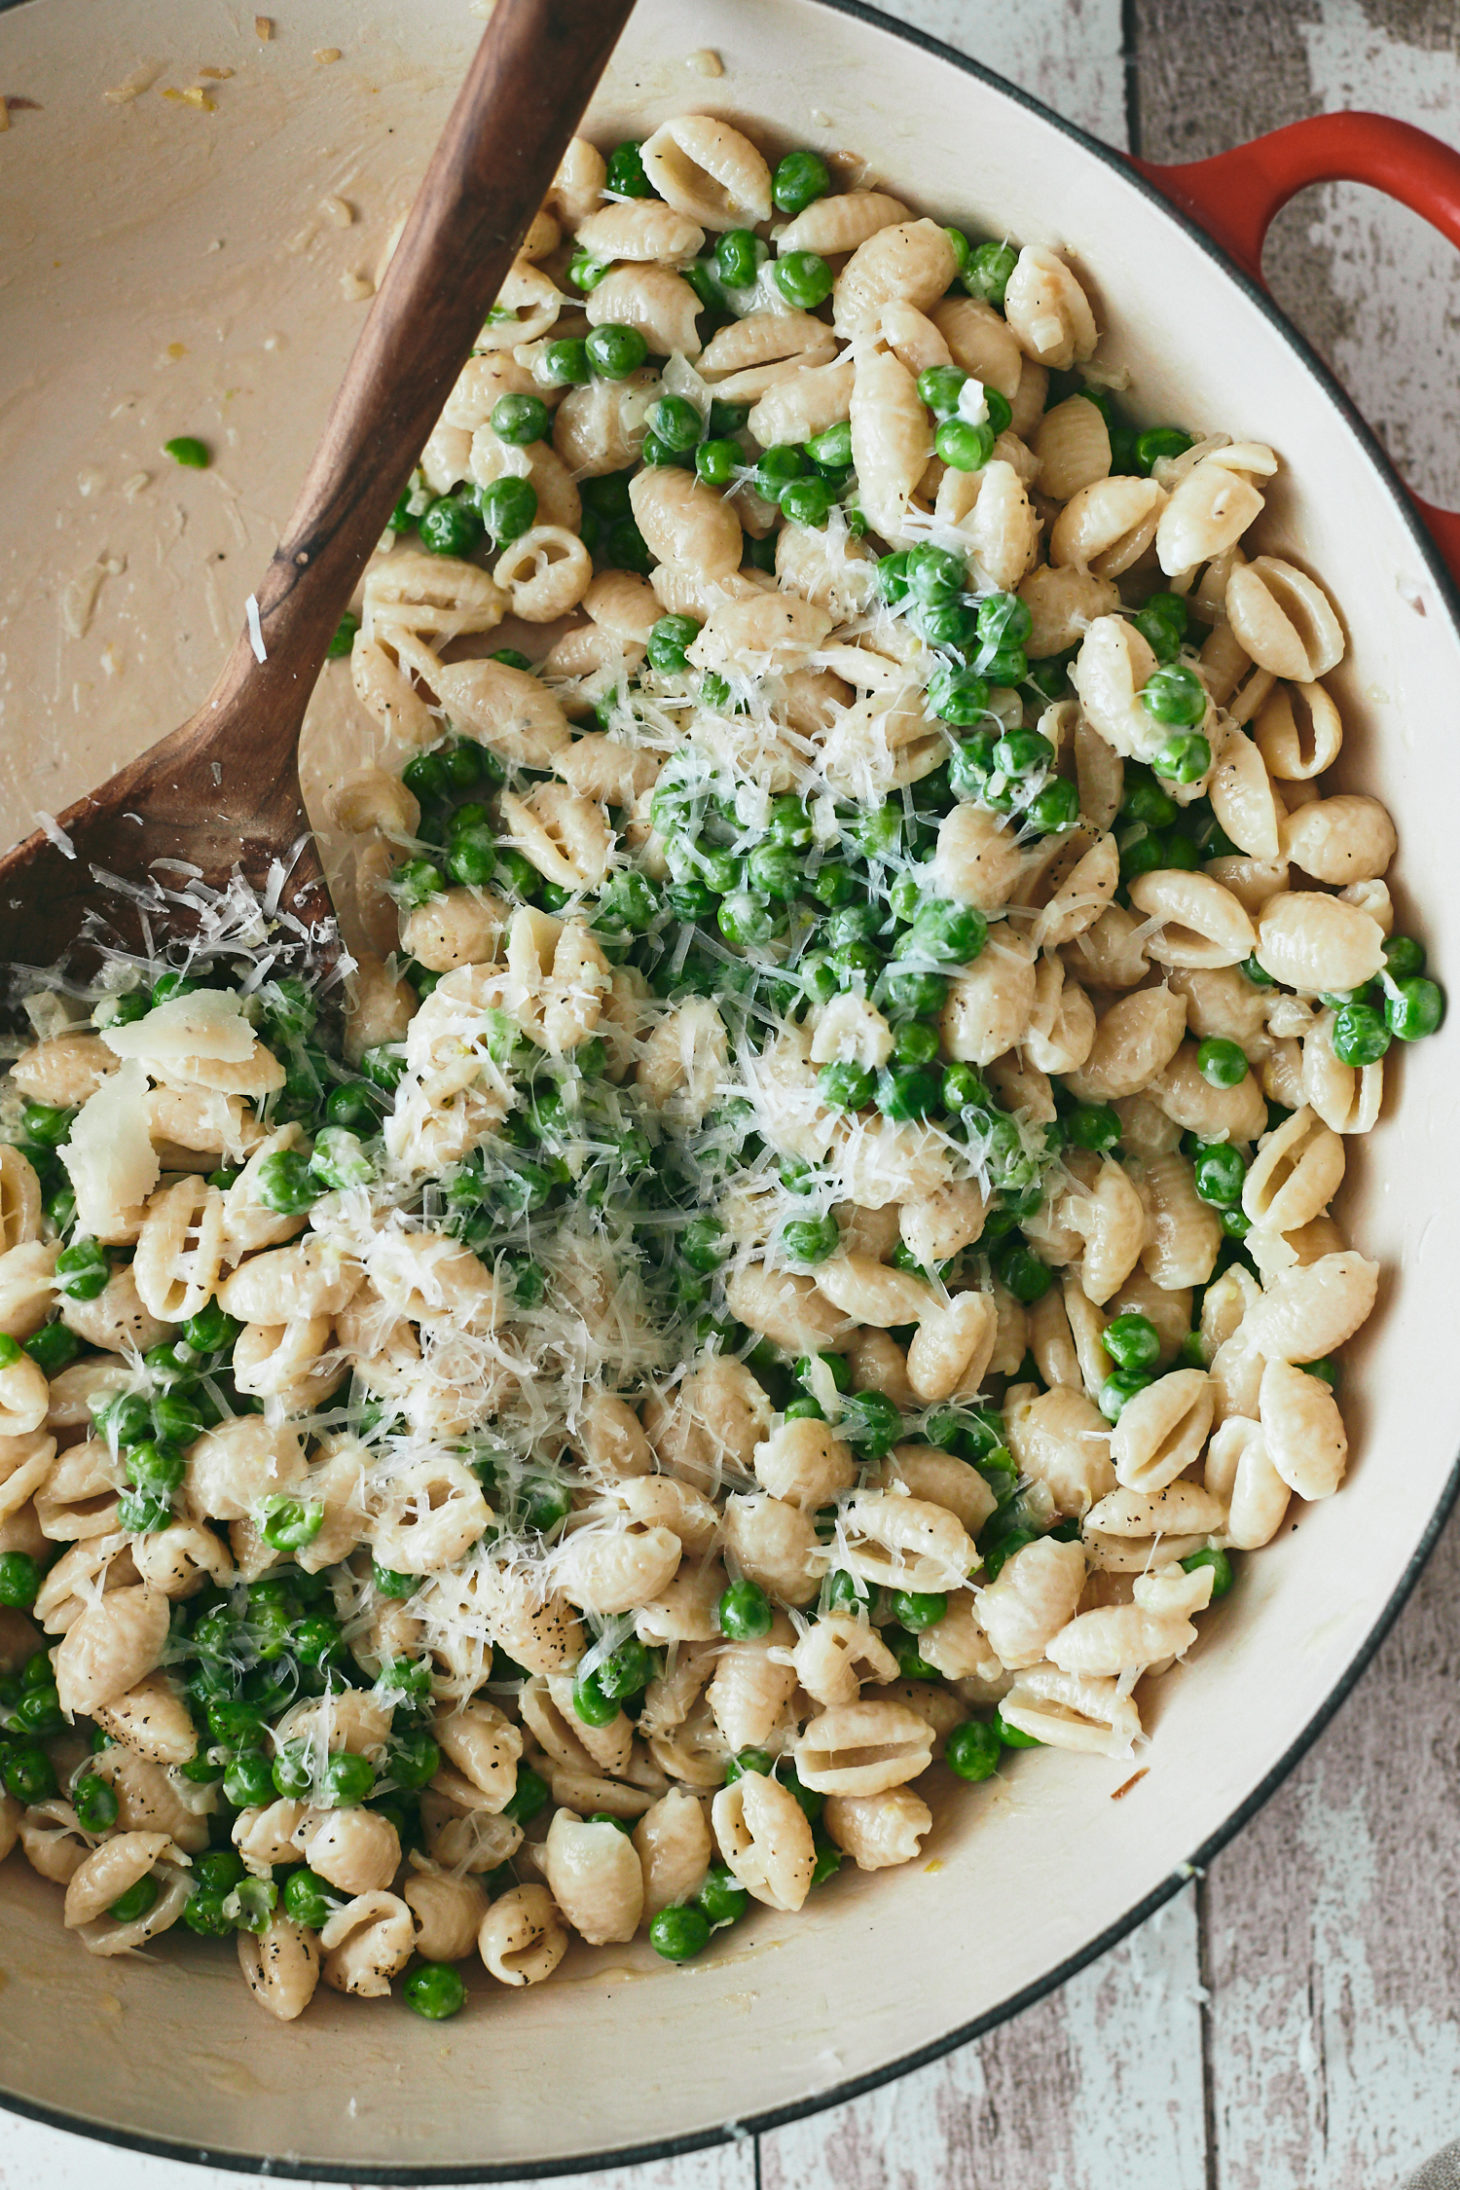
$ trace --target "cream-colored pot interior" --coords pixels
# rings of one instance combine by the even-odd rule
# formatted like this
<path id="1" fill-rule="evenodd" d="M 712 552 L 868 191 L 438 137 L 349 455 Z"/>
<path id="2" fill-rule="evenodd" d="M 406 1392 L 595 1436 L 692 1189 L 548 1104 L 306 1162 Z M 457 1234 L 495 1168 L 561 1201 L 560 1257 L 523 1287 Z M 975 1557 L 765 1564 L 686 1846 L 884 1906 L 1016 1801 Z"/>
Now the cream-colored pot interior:
<path id="1" fill-rule="evenodd" d="M 60 1930 L 60 1896 L 13 1859 L 0 1874 L 0 2088 L 83 2127 L 321 2173 L 525 2170 L 711 2132 L 865 2079 L 1003 2008 L 1120 1925 L 1246 1804 L 1341 1684 L 1426 1538 L 1460 1446 L 1460 1382 L 1454 1375 L 1460 1023 L 1399 1065 L 1396 1108 L 1350 1166 L 1347 1222 L 1387 1271 L 1379 1316 L 1345 1376 L 1356 1461 L 1349 1484 L 1257 1559 L 1154 1708 L 1145 1777 L 1113 1803 L 1133 1767 L 1050 1752 L 1022 1758 L 990 1788 L 949 1790 L 922 1862 L 888 1875 L 841 1878 L 792 1920 L 762 1913 L 700 1962 L 678 1971 L 618 1949 L 519 1995 L 482 1983 L 466 2016 L 446 2026 L 322 1993 L 300 2026 L 275 2026 L 249 2001 L 229 1955 L 175 1934 L 147 1961 L 94 1962 Z M 482 23 L 468 0 L 289 0 L 272 44 L 256 40 L 250 8 L 167 0 L 36 0 L 0 18 L 0 87 L 33 98 L 0 146 L 0 450 L 8 518 L 0 553 L 0 837 L 18 836 L 191 710 L 211 679 L 276 536 L 366 305 L 349 297 L 378 266 Z M 1460 894 L 1453 886 L 1460 647 L 1450 613 L 1384 474 L 1270 316 L 1117 169 L 1007 94 L 891 34 L 805 0 L 642 0 L 593 119 L 610 140 L 704 105 L 793 141 L 854 151 L 909 199 L 973 229 L 1066 246 L 1093 281 L 1112 359 L 1130 366 L 1143 415 L 1273 442 L 1286 461 L 1266 530 L 1330 583 L 1353 641 L 1337 688 L 1349 726 L 1343 773 L 1386 799 L 1401 830 L 1402 919 L 1418 921 L 1440 974 L 1460 979 Z M 201 433 L 219 452 L 208 474 L 178 472 L 159 451 L 175 433 Z M 200 67 L 227 69 L 212 113 L 162 93 L 200 83 Z M 347 677 L 330 671 L 323 713 L 345 719 Z M 104 94 L 148 74 L 157 80 L 130 103 Z"/>

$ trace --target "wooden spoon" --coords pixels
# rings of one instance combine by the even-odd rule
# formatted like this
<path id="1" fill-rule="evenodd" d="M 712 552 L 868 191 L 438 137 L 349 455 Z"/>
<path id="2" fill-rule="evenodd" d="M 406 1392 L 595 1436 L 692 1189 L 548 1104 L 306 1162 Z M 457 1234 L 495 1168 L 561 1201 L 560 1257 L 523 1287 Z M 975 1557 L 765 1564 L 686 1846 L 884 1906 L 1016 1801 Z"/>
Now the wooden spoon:
<path id="1" fill-rule="evenodd" d="M 339 949 L 333 913 L 299 788 L 297 745 L 305 709 L 340 617 L 465 360 L 631 11 L 633 0 L 500 0 L 452 111 L 346 371 L 293 513 L 256 593 L 257 628 L 241 632 L 208 698 L 191 718 L 57 818 L 69 846 L 40 831 L 0 857 L 0 964 L 95 963 L 94 915 L 129 950 L 190 926 L 189 908 L 161 895 L 193 875 L 222 888 L 239 869 L 256 888 L 283 874 L 273 891 L 326 961 Z"/>

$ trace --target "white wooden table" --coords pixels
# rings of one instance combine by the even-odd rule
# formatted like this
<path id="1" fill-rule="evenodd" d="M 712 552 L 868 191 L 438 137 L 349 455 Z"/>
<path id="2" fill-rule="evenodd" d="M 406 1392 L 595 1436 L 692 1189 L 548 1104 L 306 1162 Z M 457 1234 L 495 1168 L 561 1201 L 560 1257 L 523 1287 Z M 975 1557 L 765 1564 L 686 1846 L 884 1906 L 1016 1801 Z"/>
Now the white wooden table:
<path id="1" fill-rule="evenodd" d="M 1460 1902 L 1452 1893 L 1460 1824 L 1460 1522 L 1442 1540 L 1416 1593 L 1357 1691 L 1315 1749 L 1211 1872 L 1090 1970 L 995 2034 L 861 2101 L 775 2133 L 660 2165 L 570 2179 L 606 2190 L 1114 2190 L 1385 2190 L 1460 2130 Z M 1444 0 L 887 0 L 886 10 L 981 58 L 1108 141 L 1166 160 L 1197 157 L 1304 114 L 1360 104 L 1411 119 L 1460 145 L 1460 9 Z M 1460 265 L 1413 217 L 1347 186 L 1311 193 L 1276 224 L 1267 263 L 1275 294 L 1329 357 L 1414 483 L 1439 501 L 1460 505 Z M 0 2122 L 0 2190 L 221 2190 L 234 2178 L 110 2151 L 7 2117 Z"/>

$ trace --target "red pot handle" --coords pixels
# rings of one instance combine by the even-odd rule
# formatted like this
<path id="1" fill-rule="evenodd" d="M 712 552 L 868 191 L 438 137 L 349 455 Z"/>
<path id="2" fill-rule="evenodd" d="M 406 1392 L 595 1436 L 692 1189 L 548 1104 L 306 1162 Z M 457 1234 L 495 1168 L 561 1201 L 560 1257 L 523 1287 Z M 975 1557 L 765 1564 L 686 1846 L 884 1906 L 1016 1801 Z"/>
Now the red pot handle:
<path id="1" fill-rule="evenodd" d="M 1350 180 L 1379 189 L 1419 213 L 1460 249 L 1460 153 L 1415 126 L 1377 113 L 1354 111 L 1303 119 L 1211 158 L 1169 166 L 1133 159 L 1131 164 L 1180 210 L 1187 214 L 1254 280 L 1262 282 L 1261 257 L 1267 230 L 1278 211 L 1301 190 L 1320 181 Z M 1410 498 L 1454 577 L 1460 582 L 1460 513 L 1441 510 L 1411 491 Z"/>

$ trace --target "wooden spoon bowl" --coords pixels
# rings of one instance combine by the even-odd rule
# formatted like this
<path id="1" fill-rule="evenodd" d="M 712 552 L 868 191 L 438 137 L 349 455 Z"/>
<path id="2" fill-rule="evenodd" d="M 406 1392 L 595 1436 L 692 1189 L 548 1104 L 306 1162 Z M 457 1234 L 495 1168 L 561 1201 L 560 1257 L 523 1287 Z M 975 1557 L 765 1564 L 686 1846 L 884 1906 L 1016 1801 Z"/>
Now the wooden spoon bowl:
<path id="1" fill-rule="evenodd" d="M 333 910 L 300 790 L 296 750 L 307 703 L 344 609 L 491 306 L 631 10 L 634 0 L 500 0 L 459 93 L 340 386 L 297 502 L 218 680 L 197 713 L 0 859 L 0 964 L 90 972 L 109 944 L 151 955 L 165 936 L 187 935 L 211 894 L 242 878 L 285 914 L 297 949 L 326 965 L 340 950 Z"/>

